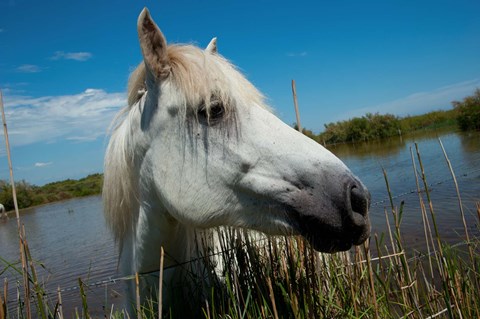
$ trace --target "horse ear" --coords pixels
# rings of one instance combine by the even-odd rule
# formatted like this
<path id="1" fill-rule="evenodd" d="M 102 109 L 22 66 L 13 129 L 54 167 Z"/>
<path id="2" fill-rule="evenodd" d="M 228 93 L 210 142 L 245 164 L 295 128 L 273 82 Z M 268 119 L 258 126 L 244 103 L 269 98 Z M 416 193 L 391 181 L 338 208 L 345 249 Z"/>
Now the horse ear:
<path id="1" fill-rule="evenodd" d="M 210 42 L 207 46 L 205 50 L 205 51 L 210 53 L 212 54 L 216 54 L 217 52 L 217 38 L 215 37 L 213 38 L 212 38 Z"/>
<path id="2" fill-rule="evenodd" d="M 148 70 L 154 75 L 156 79 L 162 79 L 167 78 L 170 72 L 170 68 L 167 50 L 167 44 L 166 39 L 156 24 L 151 17 L 147 8 L 144 8 L 139 16 L 137 24 L 137 29 L 141 48 L 144 60 Z"/>

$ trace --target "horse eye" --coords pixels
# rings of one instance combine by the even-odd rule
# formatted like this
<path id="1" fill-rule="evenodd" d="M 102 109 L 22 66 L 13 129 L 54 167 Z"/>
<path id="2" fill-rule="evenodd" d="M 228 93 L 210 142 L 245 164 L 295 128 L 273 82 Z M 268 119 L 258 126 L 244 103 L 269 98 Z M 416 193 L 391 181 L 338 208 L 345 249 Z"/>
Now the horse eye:
<path id="1" fill-rule="evenodd" d="M 216 103 L 212 105 L 210 109 L 210 119 L 219 119 L 222 117 L 223 117 L 224 112 L 224 108 L 222 104 L 220 103 Z"/>
<path id="2" fill-rule="evenodd" d="M 223 104 L 220 102 L 214 101 L 216 102 L 212 102 L 208 112 L 206 106 L 202 106 L 198 111 L 198 115 L 206 119 L 211 123 L 209 124 L 215 124 L 211 122 L 220 120 L 223 116 L 225 112 Z"/>

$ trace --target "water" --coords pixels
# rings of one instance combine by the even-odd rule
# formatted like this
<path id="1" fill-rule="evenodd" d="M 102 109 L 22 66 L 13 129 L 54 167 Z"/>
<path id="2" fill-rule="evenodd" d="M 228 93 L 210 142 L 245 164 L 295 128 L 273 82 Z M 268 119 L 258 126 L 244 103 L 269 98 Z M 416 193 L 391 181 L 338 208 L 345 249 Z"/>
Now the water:
<path id="1" fill-rule="evenodd" d="M 442 238 L 452 243 L 460 242 L 464 235 L 464 229 L 454 183 L 438 139 L 441 140 L 453 168 L 459 187 L 466 219 L 467 226 L 470 232 L 478 234 L 478 219 L 476 209 L 476 202 L 480 202 L 480 132 L 465 133 L 451 132 L 429 132 L 402 138 L 398 137 L 387 140 L 353 145 L 339 145 L 330 149 L 343 160 L 366 185 L 372 194 L 372 205 L 370 213 L 373 232 L 379 234 L 387 231 L 385 211 L 392 212 L 382 168 L 386 171 L 394 205 L 398 209 L 402 201 L 404 202 L 403 215 L 401 226 L 404 239 L 410 248 L 424 248 L 424 230 L 422 222 L 420 205 L 411 153 L 413 151 L 417 171 L 420 177 L 420 167 L 416 154 L 415 143 L 417 143 L 424 168 L 438 226 Z M 425 193 L 422 196 L 427 206 Z M 423 190 L 423 183 L 420 178 L 420 184 Z M 390 222 L 393 219 L 390 212 Z"/>
<path id="2" fill-rule="evenodd" d="M 450 173 L 437 139 L 437 133 L 431 133 L 355 145 L 340 145 L 332 148 L 333 152 L 339 156 L 366 185 L 372 193 L 371 219 L 373 232 L 379 234 L 386 231 L 385 210 L 390 211 L 388 197 L 382 172 L 382 167 L 386 170 L 394 199 L 394 205 L 399 206 L 401 202 L 405 202 L 402 224 L 402 233 L 409 247 L 420 249 L 424 248 L 423 230 L 415 179 L 410 152 L 410 147 L 415 151 L 414 142 L 418 143 L 431 193 L 438 224 L 442 238 L 453 243 L 461 242 L 464 233 L 454 186 Z M 117 265 L 117 252 L 112 238 L 105 225 L 102 213 L 101 198 L 97 196 L 88 198 L 76 199 L 30 209 L 23 212 L 21 217 L 26 229 L 27 237 L 33 258 L 45 264 L 43 269 L 38 262 L 36 267 L 40 272 L 40 278 L 53 300 L 56 300 L 56 289 L 61 286 L 65 317 L 71 317 L 76 307 L 81 311 L 80 293 L 78 287 L 78 277 L 90 284 L 111 278 L 118 278 Z M 469 229 L 474 235 L 478 235 L 475 203 L 480 201 L 480 133 L 463 134 L 445 132 L 440 136 L 457 176 Z M 123 301 L 123 283 L 116 282 L 105 285 L 88 287 L 87 292 L 90 312 L 98 318 L 110 309 L 103 310 L 103 304 L 121 306 Z M 18 262 L 18 241 L 15 221 L 12 217 L 8 223 L 0 223 L 0 257 L 11 262 Z M 21 280 L 13 269 L 2 271 L 4 264 L 0 261 L 0 280 L 8 276 L 10 289 L 9 308 L 15 307 L 16 280 Z"/>
<path id="3" fill-rule="evenodd" d="M 78 288 L 78 277 L 88 284 L 111 278 L 118 277 L 117 268 L 117 251 L 112 237 L 107 229 L 103 218 L 101 196 L 69 200 L 22 211 L 21 220 L 25 226 L 28 244 L 33 258 L 38 261 L 34 266 L 39 273 L 39 281 L 45 283 L 45 289 L 53 301 L 57 300 L 56 291 L 59 286 L 62 290 L 62 298 L 65 317 L 72 318 L 76 307 L 81 314 L 80 292 Z M 19 269 L 21 269 L 17 231 L 17 222 L 11 214 L 8 223 L 0 223 L 0 257 L 12 263 Z M 102 304 L 114 304 L 121 305 L 122 301 L 121 293 L 123 289 L 121 285 L 112 283 L 106 287 L 91 287 L 86 290 L 90 309 L 93 315 L 99 316 L 103 314 Z M 3 286 L 3 277 L 9 278 L 9 308 L 16 307 L 16 280 L 22 280 L 14 270 L 10 268 L 3 273 L 4 264 L 0 261 L 0 275 Z"/>

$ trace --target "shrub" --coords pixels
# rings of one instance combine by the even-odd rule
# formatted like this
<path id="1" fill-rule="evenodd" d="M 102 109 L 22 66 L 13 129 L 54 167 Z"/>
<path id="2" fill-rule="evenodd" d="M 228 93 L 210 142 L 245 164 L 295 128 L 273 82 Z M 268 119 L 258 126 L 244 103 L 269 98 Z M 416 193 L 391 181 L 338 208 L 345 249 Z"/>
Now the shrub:
<path id="1" fill-rule="evenodd" d="M 457 122 L 460 129 L 464 131 L 469 130 L 480 130 L 480 89 L 476 89 L 475 93 L 471 96 L 466 97 L 460 102 L 456 101 L 452 102 L 453 106 L 457 111 Z"/>
<path id="2" fill-rule="evenodd" d="M 364 116 L 360 117 L 356 117 L 347 121 L 341 121 L 325 125 L 325 131 L 319 135 L 318 140 L 330 144 L 347 142 L 364 141 L 397 135 L 400 128 L 400 123 L 399 118 L 391 114 L 382 115 L 377 113 L 376 114 L 368 113 Z"/>

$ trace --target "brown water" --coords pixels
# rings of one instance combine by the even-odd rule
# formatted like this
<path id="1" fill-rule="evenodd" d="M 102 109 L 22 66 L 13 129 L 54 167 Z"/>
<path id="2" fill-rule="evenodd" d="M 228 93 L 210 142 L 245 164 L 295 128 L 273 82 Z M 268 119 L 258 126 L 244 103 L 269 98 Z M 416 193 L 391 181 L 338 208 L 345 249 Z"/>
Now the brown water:
<path id="1" fill-rule="evenodd" d="M 36 267 L 52 300 L 56 300 L 56 288 L 61 287 L 65 317 L 71 318 L 76 306 L 81 313 L 80 293 L 78 287 L 78 278 L 91 285 L 87 290 L 89 309 L 94 316 L 99 317 L 111 310 L 102 308 L 104 304 L 122 306 L 123 283 L 120 279 L 101 286 L 94 283 L 120 277 L 117 271 L 117 253 L 113 240 L 105 226 L 102 213 L 101 198 L 97 196 L 66 201 L 24 211 L 22 217 L 32 255 L 39 262 Z M 339 145 L 331 149 L 363 180 L 372 194 L 371 220 L 373 232 L 379 234 L 386 231 L 384 212 L 389 204 L 382 168 L 386 170 L 394 198 L 394 205 L 399 206 L 401 201 L 405 201 L 402 232 L 410 248 L 423 249 L 423 228 L 410 151 L 414 142 L 418 143 L 430 188 L 437 220 L 442 238 L 453 243 L 461 242 L 463 235 L 463 228 L 453 182 L 435 132 L 405 138 L 399 138 L 354 145 Z M 453 166 L 459 184 L 468 226 L 472 234 L 478 235 L 475 202 L 480 201 L 480 133 L 463 134 L 446 132 L 439 133 Z M 14 263 L 20 268 L 18 261 L 18 242 L 15 221 L 12 217 L 8 223 L 0 223 L 0 257 Z M 17 273 L 0 259 L 0 286 L 6 276 L 9 280 L 10 294 L 9 309 L 15 309 L 16 280 L 21 280 Z"/>

